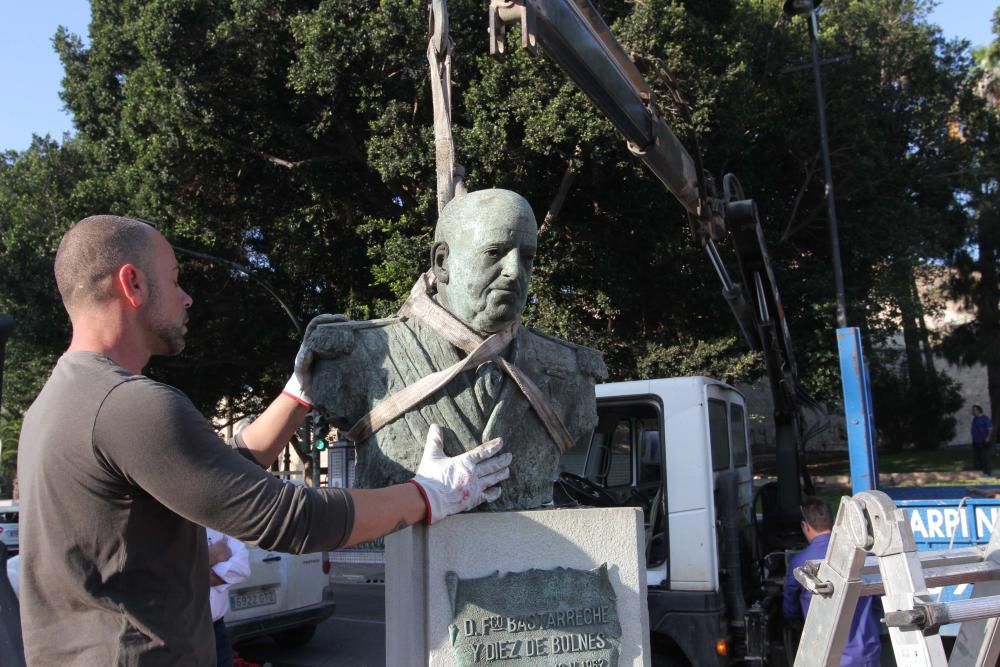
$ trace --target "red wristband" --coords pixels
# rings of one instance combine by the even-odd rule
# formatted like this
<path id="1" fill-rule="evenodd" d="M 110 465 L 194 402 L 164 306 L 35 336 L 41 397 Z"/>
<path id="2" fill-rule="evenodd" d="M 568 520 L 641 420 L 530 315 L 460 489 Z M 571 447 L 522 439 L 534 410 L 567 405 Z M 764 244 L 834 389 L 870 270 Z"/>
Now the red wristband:
<path id="1" fill-rule="evenodd" d="M 426 492 L 422 485 L 414 479 L 411 479 L 407 481 L 417 487 L 425 504 L 426 510 L 424 520 L 425 525 L 431 525 L 432 521 L 432 514 L 431 505 Z"/>
<path id="2" fill-rule="evenodd" d="M 283 391 L 282 394 L 290 398 L 299 404 L 310 409 L 315 408 L 312 404 L 299 397 L 294 395 L 287 391 Z"/>

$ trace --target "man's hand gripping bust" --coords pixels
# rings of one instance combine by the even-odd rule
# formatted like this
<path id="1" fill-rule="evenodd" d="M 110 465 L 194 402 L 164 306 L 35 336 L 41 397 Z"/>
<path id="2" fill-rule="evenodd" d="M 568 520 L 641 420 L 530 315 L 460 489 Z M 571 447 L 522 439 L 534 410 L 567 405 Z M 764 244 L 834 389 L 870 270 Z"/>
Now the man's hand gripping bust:
<path id="1" fill-rule="evenodd" d="M 443 450 L 444 439 L 440 426 L 432 424 L 428 432 L 422 457 L 414 478 L 410 480 L 420 492 L 426 506 L 425 523 L 430 525 L 450 515 L 470 510 L 485 501 L 494 502 L 502 495 L 498 484 L 509 477 L 512 457 L 510 453 L 499 453 L 503 446 L 503 438 L 496 438 L 460 455 L 449 457 Z M 315 353 L 304 343 L 319 324 L 347 321 L 343 315 L 322 314 L 316 317 L 308 324 L 303 341 L 295 358 L 293 373 L 282 392 L 306 407 L 314 408 L 310 393 Z"/>
<path id="2" fill-rule="evenodd" d="M 509 466 L 512 458 L 510 453 L 498 454 L 503 446 L 503 438 L 496 438 L 458 456 L 450 457 L 444 453 L 442 429 L 433 423 L 429 429 L 421 461 L 414 477 L 410 482 L 418 487 L 427 507 L 425 522 L 429 525 L 447 516 L 474 508 L 484 501 L 496 501 L 502 493 L 498 483 L 510 476 Z"/>

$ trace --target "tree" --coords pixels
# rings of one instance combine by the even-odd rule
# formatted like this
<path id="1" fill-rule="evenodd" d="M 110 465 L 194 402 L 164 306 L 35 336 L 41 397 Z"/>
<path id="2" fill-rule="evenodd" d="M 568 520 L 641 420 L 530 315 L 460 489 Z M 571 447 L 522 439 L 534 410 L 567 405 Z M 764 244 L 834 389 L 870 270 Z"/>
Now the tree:
<path id="1" fill-rule="evenodd" d="M 993 17 L 994 42 L 978 53 L 978 67 L 970 69 L 970 77 L 976 81 L 976 95 L 969 98 L 956 115 L 952 130 L 962 141 L 968 152 L 965 186 L 960 193 L 960 200 L 967 215 L 966 237 L 964 246 L 957 252 L 953 264 L 956 273 L 951 285 L 952 293 L 972 316 L 971 321 L 955 328 L 944 342 L 943 350 L 951 360 L 969 365 L 980 363 L 986 366 L 991 415 L 1000 414 L 1000 286 L 998 270 L 1000 259 L 1000 182 L 997 177 L 1000 160 L 1000 107 L 997 103 L 998 57 L 1000 50 L 1000 9 Z"/>

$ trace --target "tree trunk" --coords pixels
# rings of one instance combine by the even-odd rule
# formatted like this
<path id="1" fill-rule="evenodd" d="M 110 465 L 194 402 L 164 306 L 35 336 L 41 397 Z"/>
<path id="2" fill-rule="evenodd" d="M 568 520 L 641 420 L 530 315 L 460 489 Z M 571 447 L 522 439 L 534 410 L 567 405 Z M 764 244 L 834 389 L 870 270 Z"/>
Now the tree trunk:
<path id="1" fill-rule="evenodd" d="M 921 328 L 919 324 L 923 314 L 916 288 L 913 268 L 909 260 L 905 260 L 905 266 L 901 266 L 902 278 L 907 288 L 907 295 L 899 301 L 903 334 L 905 360 L 910 387 L 922 384 L 926 375 L 921 343 L 922 343 Z"/>
<path id="2" fill-rule="evenodd" d="M 997 256 L 998 250 L 995 225 L 991 206 L 980 207 L 977 234 L 979 257 L 978 265 L 980 278 L 976 291 L 976 301 L 977 319 L 980 325 L 978 344 L 983 348 L 980 352 L 987 368 L 987 379 L 990 407 L 990 418 L 996 420 L 1000 415 L 1000 350 L 996 349 L 1000 341 L 1000 286 L 998 286 Z"/>

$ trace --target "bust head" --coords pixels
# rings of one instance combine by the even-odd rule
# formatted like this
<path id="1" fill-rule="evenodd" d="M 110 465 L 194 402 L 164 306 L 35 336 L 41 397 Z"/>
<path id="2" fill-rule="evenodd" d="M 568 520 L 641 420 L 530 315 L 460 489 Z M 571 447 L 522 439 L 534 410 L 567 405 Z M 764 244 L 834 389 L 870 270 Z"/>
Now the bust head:
<path id="1" fill-rule="evenodd" d="M 508 190 L 490 189 L 467 193 L 454 199 L 445 206 L 437 223 L 432 251 L 432 267 L 436 280 L 439 304 L 478 333 L 489 334 L 500 331 L 519 319 L 526 305 L 529 281 L 537 246 L 537 225 L 529 204 L 522 196 Z"/>

